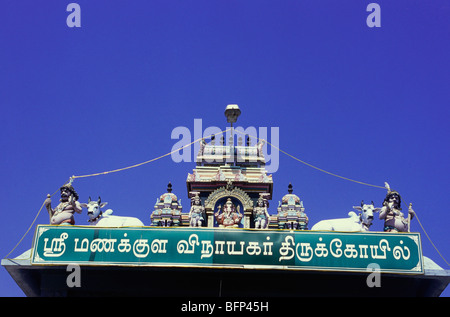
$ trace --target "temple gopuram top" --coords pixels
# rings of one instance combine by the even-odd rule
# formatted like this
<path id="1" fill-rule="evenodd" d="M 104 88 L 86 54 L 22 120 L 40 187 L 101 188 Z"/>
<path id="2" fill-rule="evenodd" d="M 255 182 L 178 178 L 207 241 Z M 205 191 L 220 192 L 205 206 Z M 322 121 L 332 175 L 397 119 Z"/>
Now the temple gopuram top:
<path id="1" fill-rule="evenodd" d="M 214 214 L 219 206 L 227 207 L 226 200 L 230 197 L 235 213 L 242 213 L 243 223 L 233 223 L 233 227 L 237 226 L 247 228 L 254 227 L 253 220 L 253 209 L 260 197 L 266 201 L 272 199 L 273 185 L 272 175 L 268 175 L 265 167 L 265 157 L 262 149 L 264 144 L 263 139 L 252 146 L 250 136 L 246 136 L 245 145 L 242 136 L 238 137 L 237 146 L 233 141 L 232 134 L 226 143 L 223 134 L 217 141 L 214 134 L 207 143 L 203 138 L 200 144 L 200 149 L 196 159 L 197 165 L 193 172 L 188 174 L 186 182 L 189 197 L 199 196 L 205 208 L 206 217 L 205 222 L 206 227 L 215 227 Z M 231 109 L 235 111 L 240 111 L 237 105 L 228 105 L 226 112 Z"/>

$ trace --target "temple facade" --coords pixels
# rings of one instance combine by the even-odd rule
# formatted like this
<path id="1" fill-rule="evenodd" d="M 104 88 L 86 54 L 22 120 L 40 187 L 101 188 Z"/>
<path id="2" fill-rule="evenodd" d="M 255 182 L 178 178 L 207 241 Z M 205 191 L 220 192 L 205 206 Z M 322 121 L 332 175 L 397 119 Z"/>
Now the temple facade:
<path id="1" fill-rule="evenodd" d="M 142 222 L 138 218 L 112 215 L 112 210 L 100 210 L 108 203 L 89 199 L 87 203 L 80 203 L 71 182 L 61 187 L 61 198 L 56 208 L 52 208 L 50 196 L 44 201 L 50 217 L 50 224 L 36 226 L 32 248 L 14 259 L 2 259 L 1 263 L 27 296 L 228 296 L 232 297 L 251 296 L 439 296 L 450 281 L 450 270 L 444 270 L 422 254 L 420 233 L 409 231 L 409 222 L 414 215 L 411 204 L 406 217 L 401 211 L 401 195 L 386 185 L 388 191 L 382 208 L 376 208 L 374 203 L 353 207 L 359 214 L 350 211 L 347 218 L 327 219 L 311 226 L 302 200 L 290 183 L 283 197 L 273 197 L 273 177 L 267 173 L 263 150 L 264 140 L 238 134 L 234 143 L 233 125 L 240 113 L 238 105 L 228 105 L 224 113 L 232 127 L 227 143 L 221 134 L 201 140 L 195 168 L 187 174 L 186 182 L 189 207 L 184 209 L 170 182 L 165 192 L 158 196 L 148 219 Z M 375 212 L 380 212 L 380 219 L 385 219 L 385 230 L 381 232 L 369 232 Z M 79 213 L 86 207 L 90 225 L 74 225 L 74 212 Z M 71 283 L 68 267 L 79 268 L 80 283 Z M 277 214 L 269 215 L 268 208 L 272 200 L 278 201 Z M 382 275 L 382 288 L 369 278 Z"/>

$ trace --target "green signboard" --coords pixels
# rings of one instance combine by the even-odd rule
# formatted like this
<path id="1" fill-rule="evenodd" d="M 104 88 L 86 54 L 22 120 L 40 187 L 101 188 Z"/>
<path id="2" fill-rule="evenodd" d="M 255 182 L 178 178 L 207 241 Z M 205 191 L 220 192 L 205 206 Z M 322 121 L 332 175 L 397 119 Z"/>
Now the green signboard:
<path id="1" fill-rule="evenodd" d="M 377 264 L 382 272 L 390 272 L 416 274 L 423 274 L 423 266 L 420 235 L 416 233 L 350 232 L 298 231 L 276 230 L 186 228 L 156 228 L 152 227 L 134 228 L 101 228 L 95 227 L 38 225 L 35 235 L 32 258 L 32 264 L 62 264 L 75 263 L 89 265 L 129 265 L 162 266 L 225 267 L 277 269 L 331 270 L 344 271 L 366 271 L 370 265 Z"/>

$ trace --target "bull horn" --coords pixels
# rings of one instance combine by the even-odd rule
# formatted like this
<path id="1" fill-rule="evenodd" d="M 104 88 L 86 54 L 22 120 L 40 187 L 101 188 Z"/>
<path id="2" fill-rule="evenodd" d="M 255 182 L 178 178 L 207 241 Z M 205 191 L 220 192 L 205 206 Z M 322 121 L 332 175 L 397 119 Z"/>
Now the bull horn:
<path id="1" fill-rule="evenodd" d="M 99 196 L 98 203 L 100 206 L 101 202 L 101 197 Z"/>
<path id="2" fill-rule="evenodd" d="M 364 200 L 362 200 L 361 202 L 361 206 L 362 208 L 364 204 Z"/>
<path id="3" fill-rule="evenodd" d="M 371 203 L 374 207 L 374 203 L 372 199 Z"/>
<path id="4" fill-rule="evenodd" d="M 91 197 L 89 195 L 88 203 L 91 202 Z"/>

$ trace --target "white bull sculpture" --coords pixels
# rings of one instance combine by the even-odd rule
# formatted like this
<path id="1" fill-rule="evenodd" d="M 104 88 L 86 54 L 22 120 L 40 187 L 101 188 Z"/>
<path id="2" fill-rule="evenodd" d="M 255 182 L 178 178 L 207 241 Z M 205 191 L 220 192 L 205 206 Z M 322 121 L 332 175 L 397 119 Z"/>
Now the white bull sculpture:
<path id="1" fill-rule="evenodd" d="M 362 231 L 369 231 L 369 228 L 372 224 L 374 217 L 374 212 L 377 212 L 381 210 L 381 208 L 375 208 L 373 201 L 369 204 L 365 204 L 362 200 L 361 206 L 353 206 L 353 208 L 362 212 L 358 215 L 351 210 L 348 214 L 349 218 L 343 218 L 323 220 L 314 225 L 310 230 L 319 231 L 351 231 L 355 232 Z"/>
<path id="2" fill-rule="evenodd" d="M 117 227 L 140 226 L 145 226 L 139 219 L 134 217 L 114 216 L 111 215 L 113 211 L 109 209 L 104 212 L 100 211 L 102 207 L 106 206 L 107 202 L 101 202 L 101 198 L 99 197 L 98 201 L 92 201 L 90 196 L 88 202 L 89 203 L 80 203 L 81 206 L 88 209 L 87 213 L 88 213 L 89 218 L 88 222 L 93 226 L 106 227 Z"/>

